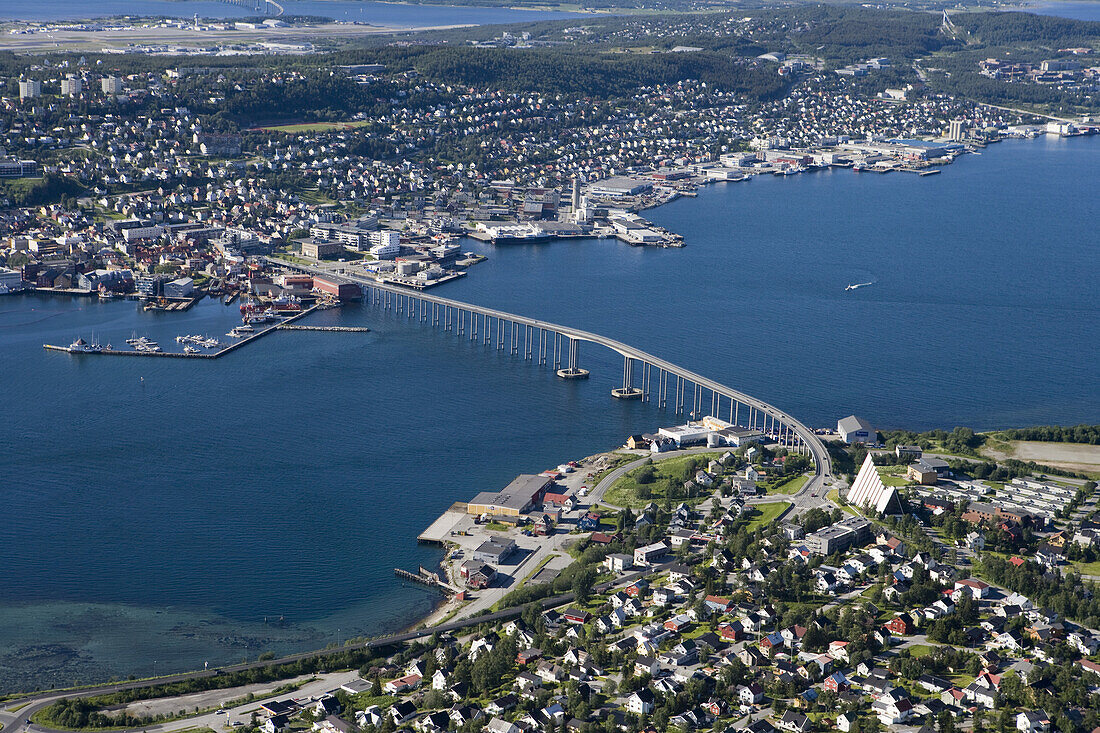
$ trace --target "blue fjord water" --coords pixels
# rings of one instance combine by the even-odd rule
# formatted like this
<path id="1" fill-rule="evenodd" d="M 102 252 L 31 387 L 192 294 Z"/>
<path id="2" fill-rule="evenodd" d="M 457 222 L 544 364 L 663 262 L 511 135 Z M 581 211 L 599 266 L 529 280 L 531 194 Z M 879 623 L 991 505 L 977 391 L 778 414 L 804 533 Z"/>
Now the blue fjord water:
<path id="1" fill-rule="evenodd" d="M 548 10 L 529 10 L 501 7 L 489 7 L 405 4 L 367 0 L 279 0 L 287 16 L 315 15 L 339 21 L 366 23 L 389 28 L 433 27 L 455 25 L 478 25 L 525 22 L 583 17 L 576 13 Z M 31 21 L 59 21 L 122 16 L 190 18 L 196 14 L 201 18 L 241 18 L 257 15 L 250 7 L 232 5 L 216 0 L 56 0 L 47 4 L 34 0 L 6 0 L 0 7 L 0 19 Z"/>
<path id="2" fill-rule="evenodd" d="M 311 316 L 314 323 L 368 324 L 371 333 L 278 332 L 216 362 L 45 353 L 41 343 L 67 344 L 77 336 L 120 344 L 136 331 L 174 348 L 177 333 L 223 334 L 238 321 L 237 309 L 206 300 L 185 314 L 145 314 L 132 303 L 36 296 L 0 297 L 0 373 L 6 416 L 0 423 L 0 494 L 5 508 L 0 537 L 0 690 L 187 669 L 405 627 L 430 609 L 436 597 L 393 578 L 392 567 L 436 562 L 438 551 L 416 545 L 415 536 L 451 503 L 529 472 L 616 446 L 628 434 L 673 420 L 650 406 L 608 398 L 621 364 L 584 345 L 580 362 L 594 372 L 589 382 L 563 383 L 539 367 L 360 304 Z M 496 248 L 468 241 L 491 259 L 436 292 L 611 335 L 771 402 L 815 426 L 854 412 L 882 427 L 996 427 L 1028 424 L 1094 422 L 1100 417 L 1100 308 L 1097 304 L 1100 146 L 1095 138 L 1008 141 L 957 161 L 938 176 L 856 174 L 843 170 L 720 185 L 647 214 L 687 238 L 683 250 L 634 249 L 608 239 Z M 847 283 L 875 283 L 847 293 Z"/>

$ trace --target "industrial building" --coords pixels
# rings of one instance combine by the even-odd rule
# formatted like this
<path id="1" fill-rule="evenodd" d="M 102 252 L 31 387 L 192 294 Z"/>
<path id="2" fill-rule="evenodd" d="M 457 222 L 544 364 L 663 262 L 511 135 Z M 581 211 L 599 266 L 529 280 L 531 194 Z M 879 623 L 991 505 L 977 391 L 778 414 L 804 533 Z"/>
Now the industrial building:
<path id="1" fill-rule="evenodd" d="M 651 185 L 649 182 L 637 179 L 624 177 L 613 177 L 591 184 L 588 190 L 589 195 L 595 196 L 618 197 L 638 195 L 650 189 Z"/>
<path id="2" fill-rule="evenodd" d="M 861 443 L 874 443 L 877 439 L 877 432 L 868 422 L 854 415 L 852 415 L 838 421 L 838 426 L 837 430 L 843 440 L 848 444 Z"/>
<path id="3" fill-rule="evenodd" d="M 358 300 L 362 298 L 362 291 L 358 284 L 329 276 L 313 276 L 313 289 L 321 292 L 335 296 L 342 301 L 353 300 Z"/>
<path id="4" fill-rule="evenodd" d="M 490 491 L 482 492 L 467 504 L 467 513 L 475 515 L 487 514 L 496 515 L 519 516 L 542 502 L 546 492 L 554 482 L 547 476 L 523 474 L 519 476 L 502 490 L 494 492 Z"/>
<path id="5" fill-rule="evenodd" d="M 181 299 L 191 297 L 193 290 L 193 280 L 188 277 L 183 277 L 163 284 L 163 293 L 165 298 Z"/>
<path id="6" fill-rule="evenodd" d="M 517 544 L 512 540 L 506 538 L 493 536 L 489 538 L 474 550 L 472 559 L 479 562 L 488 563 L 499 565 L 517 550 Z"/>

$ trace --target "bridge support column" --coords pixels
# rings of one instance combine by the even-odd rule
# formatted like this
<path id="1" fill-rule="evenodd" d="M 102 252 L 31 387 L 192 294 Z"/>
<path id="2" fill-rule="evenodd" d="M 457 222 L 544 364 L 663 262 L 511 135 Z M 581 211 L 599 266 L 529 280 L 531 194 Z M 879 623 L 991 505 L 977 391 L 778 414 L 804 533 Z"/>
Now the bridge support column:
<path id="1" fill-rule="evenodd" d="M 568 340 L 568 367 L 556 370 L 557 376 L 566 379 L 587 379 L 590 375 L 590 371 L 577 367 L 579 352 L 579 343 L 577 339 L 565 336 Z"/>
<path id="2" fill-rule="evenodd" d="M 531 327 L 525 323 L 524 328 L 524 356 L 526 362 L 532 359 L 532 338 Z"/>
<path id="3" fill-rule="evenodd" d="M 643 362 L 642 387 L 642 401 L 648 403 L 650 400 L 650 387 L 651 365 L 647 362 Z"/>
<path id="4" fill-rule="evenodd" d="M 633 374 L 634 360 L 628 356 L 624 356 L 623 379 L 622 387 L 611 390 L 612 397 L 618 399 L 641 399 L 643 395 L 643 391 L 633 386 Z"/>
<path id="5" fill-rule="evenodd" d="M 561 334 L 555 331 L 553 334 L 553 367 L 556 371 L 561 369 Z"/>
<path id="6" fill-rule="evenodd" d="M 546 330 L 540 327 L 539 330 L 539 359 L 538 364 L 541 366 L 545 366 L 546 362 Z"/>

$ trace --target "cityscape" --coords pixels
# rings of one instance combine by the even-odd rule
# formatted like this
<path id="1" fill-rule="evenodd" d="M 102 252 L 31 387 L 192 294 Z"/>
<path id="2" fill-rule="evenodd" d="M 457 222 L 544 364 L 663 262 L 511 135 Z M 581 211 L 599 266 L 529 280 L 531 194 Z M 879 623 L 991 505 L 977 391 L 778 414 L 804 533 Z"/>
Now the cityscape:
<path id="1" fill-rule="evenodd" d="M 0 731 L 157 733 L 602 732 L 1094 733 L 1100 729 L 1100 419 L 1097 184 L 1100 178 L 1100 5 L 699 3 L 611 0 L 591 5 L 397 4 L 336 0 L 71 3 L 38 11 L 20 5 L 0 19 L 0 362 L 9 409 L 1 437 L 9 520 L 0 537 Z"/>

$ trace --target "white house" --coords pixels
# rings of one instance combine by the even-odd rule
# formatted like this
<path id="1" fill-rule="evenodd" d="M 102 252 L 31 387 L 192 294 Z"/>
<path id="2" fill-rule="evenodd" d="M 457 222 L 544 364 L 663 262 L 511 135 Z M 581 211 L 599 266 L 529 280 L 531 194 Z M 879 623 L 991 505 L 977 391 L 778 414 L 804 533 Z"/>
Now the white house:
<path id="1" fill-rule="evenodd" d="M 647 715 L 653 711 L 655 707 L 655 696 L 653 692 L 646 687 L 631 694 L 628 698 L 625 706 L 628 712 L 638 715 Z"/>

